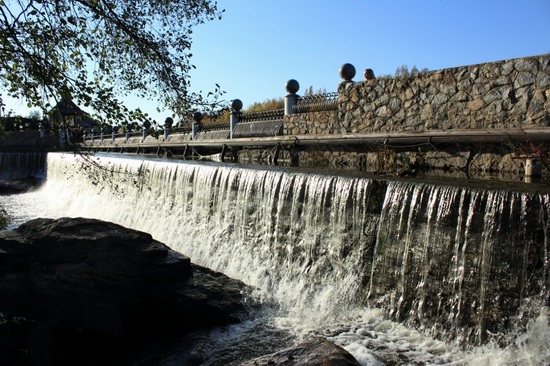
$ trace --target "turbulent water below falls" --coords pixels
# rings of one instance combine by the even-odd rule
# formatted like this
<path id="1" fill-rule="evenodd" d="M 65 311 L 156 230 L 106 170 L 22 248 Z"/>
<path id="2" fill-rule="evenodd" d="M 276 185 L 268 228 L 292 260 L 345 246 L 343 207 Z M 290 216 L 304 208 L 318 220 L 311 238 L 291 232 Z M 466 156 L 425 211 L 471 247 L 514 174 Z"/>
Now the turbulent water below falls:
<path id="1" fill-rule="evenodd" d="M 284 169 L 243 167 L 228 165 L 122 158 L 104 155 L 93 160 L 109 169 L 99 169 L 71 155 L 49 154 L 47 161 L 47 180 L 40 190 L 26 194 L 0 197 L 3 206 L 15 219 L 13 226 L 34 217 L 84 216 L 107 220 L 150 233 L 158 240 L 191 257 L 192 261 L 239 279 L 258 288 L 256 296 L 269 304 L 255 319 L 212 332 L 209 346 L 208 365 L 223 365 L 235 360 L 271 352 L 304 338 L 315 336 L 327 338 L 347 349 L 364 365 L 400 364 L 493 365 L 550 365 L 548 307 L 541 305 L 548 300 L 549 286 L 550 195 L 405 182 L 384 182 L 358 177 L 305 173 Z"/>

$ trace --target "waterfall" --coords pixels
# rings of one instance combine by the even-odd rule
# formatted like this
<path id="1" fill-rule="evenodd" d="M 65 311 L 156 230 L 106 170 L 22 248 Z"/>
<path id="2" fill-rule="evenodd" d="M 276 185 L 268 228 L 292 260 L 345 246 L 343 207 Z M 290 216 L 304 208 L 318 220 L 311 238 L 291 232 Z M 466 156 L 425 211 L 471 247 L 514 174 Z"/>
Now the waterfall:
<path id="1" fill-rule="evenodd" d="M 9 180 L 31 177 L 43 177 L 46 161 L 47 153 L 35 153 L 0 153 L 0 180 Z"/>
<path id="2" fill-rule="evenodd" d="M 304 333 L 338 323 L 358 309 L 379 309 L 385 317 L 439 339 L 464 345 L 473 345 L 491 341 L 511 330 L 525 327 L 548 306 L 550 286 L 550 194 L 443 184 L 380 180 L 350 175 L 338 175 L 271 167 L 261 167 L 110 156 L 106 154 L 84 160 L 77 156 L 49 153 L 47 163 L 48 178 L 41 195 L 52 216 L 83 216 L 99 218 L 151 233 L 155 238 L 190 257 L 192 261 L 239 279 L 257 288 L 256 297 L 272 305 L 287 319 L 299 320 Z M 377 336 L 362 340 L 363 345 L 375 340 Z M 390 328 L 378 325 L 377 332 Z"/>
<path id="3" fill-rule="evenodd" d="M 538 297 L 543 301 L 548 301 L 548 241 L 550 209 L 548 195 L 431 185 L 393 182 L 389 184 L 383 208 L 374 259 L 370 292 L 373 305 L 385 307 L 393 319 L 420 326 L 436 324 L 430 331 L 434 333 L 445 333 L 450 337 L 477 343 L 485 341 L 487 334 L 495 334 L 509 328 L 515 317 L 521 316 L 520 310 L 524 299 Z"/>
<path id="4" fill-rule="evenodd" d="M 48 186 L 53 189 L 52 198 L 71 195 L 71 199 L 63 202 L 51 202 L 50 206 L 62 206 L 61 211 L 73 216 L 87 215 L 115 222 L 152 233 L 158 240 L 191 257 L 192 261 L 240 279 L 261 289 L 278 301 L 284 298 L 285 306 L 300 316 L 310 316 L 320 322 L 335 316 L 350 305 L 355 305 L 364 295 L 370 269 L 370 258 L 377 230 L 381 200 L 373 191 L 382 192 L 385 184 L 359 178 L 318 174 L 314 175 L 277 169 L 153 161 L 145 162 L 138 160 L 101 157 L 101 163 L 114 169 L 108 173 L 97 167 L 85 167 L 87 163 L 72 162 L 68 169 L 69 157 L 50 154 L 48 161 Z M 71 188 L 77 191 L 72 195 L 66 190 Z M 65 184 L 69 174 L 72 184 Z"/>

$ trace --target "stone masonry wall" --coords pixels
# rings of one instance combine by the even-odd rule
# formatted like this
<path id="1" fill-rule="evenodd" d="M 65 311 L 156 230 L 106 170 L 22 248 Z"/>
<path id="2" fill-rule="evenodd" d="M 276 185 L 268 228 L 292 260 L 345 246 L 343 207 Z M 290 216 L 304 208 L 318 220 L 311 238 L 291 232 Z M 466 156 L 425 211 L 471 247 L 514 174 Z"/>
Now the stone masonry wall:
<path id="1" fill-rule="evenodd" d="M 445 69 L 429 72 L 423 72 L 401 77 L 384 77 L 368 81 L 341 83 L 339 87 L 339 104 L 338 119 L 350 133 L 417 131 L 463 129 L 550 127 L 550 54 L 538 56 Z"/>
<path id="2" fill-rule="evenodd" d="M 284 135 L 291 135 L 314 134 L 320 135 L 333 134 L 337 134 L 345 132 L 345 129 L 338 119 L 338 113 L 337 109 L 332 111 L 315 112 L 305 113 L 299 113 L 284 117 Z"/>
<path id="3" fill-rule="evenodd" d="M 400 77 L 381 77 L 373 80 L 341 83 L 338 88 L 338 110 L 312 113 L 299 113 L 284 117 L 284 135 L 320 134 L 373 133 L 423 132 L 432 130 L 481 129 L 550 127 L 550 54 L 418 73 Z M 507 144 L 469 144 L 429 147 L 415 151 L 392 151 L 384 146 L 370 146 L 370 151 L 363 152 L 339 151 L 304 151 L 299 153 L 300 166 L 311 162 L 316 165 L 340 166 L 387 172 L 400 169 L 411 164 L 425 164 L 433 168 L 454 169 L 469 172 L 475 171 L 498 172 L 523 172 L 524 160 L 516 158 L 513 143 Z M 256 160 L 268 160 L 273 151 L 267 150 L 258 152 Z M 280 159 L 290 161 L 290 152 L 283 152 Z"/>

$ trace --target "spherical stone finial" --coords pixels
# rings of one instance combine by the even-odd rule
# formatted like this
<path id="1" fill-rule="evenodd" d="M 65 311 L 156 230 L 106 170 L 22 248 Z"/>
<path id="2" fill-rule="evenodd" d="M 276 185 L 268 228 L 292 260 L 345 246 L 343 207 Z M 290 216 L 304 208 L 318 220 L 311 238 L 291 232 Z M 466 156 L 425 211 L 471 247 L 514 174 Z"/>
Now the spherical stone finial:
<path id="1" fill-rule="evenodd" d="M 243 102 L 239 99 L 234 99 L 231 104 L 231 107 L 233 111 L 239 112 L 243 107 Z"/>
<path id="2" fill-rule="evenodd" d="M 289 79 L 286 84 L 286 88 L 287 92 L 291 94 L 295 94 L 299 90 L 300 86 L 298 82 L 294 79 Z"/>
<path id="3" fill-rule="evenodd" d="M 200 112 L 195 112 L 193 116 L 194 121 L 198 123 L 200 123 L 203 117 L 202 113 Z"/>
<path id="4" fill-rule="evenodd" d="M 356 74 L 356 70 L 354 66 L 353 65 L 349 63 L 344 63 L 340 68 L 339 73 L 340 77 L 346 81 L 351 81 Z"/>

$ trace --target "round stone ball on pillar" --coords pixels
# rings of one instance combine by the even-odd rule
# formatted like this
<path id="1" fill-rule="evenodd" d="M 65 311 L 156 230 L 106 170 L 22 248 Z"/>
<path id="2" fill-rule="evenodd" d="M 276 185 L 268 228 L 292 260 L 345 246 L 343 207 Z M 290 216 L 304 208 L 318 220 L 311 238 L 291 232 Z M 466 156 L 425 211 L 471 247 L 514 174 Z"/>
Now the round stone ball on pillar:
<path id="1" fill-rule="evenodd" d="M 243 102 L 239 99 L 234 99 L 231 104 L 230 125 L 230 139 L 234 138 L 235 131 L 242 115 L 241 112 L 242 107 L 243 109 Z"/>
<path id="2" fill-rule="evenodd" d="M 232 111 L 239 112 L 240 112 L 243 107 L 243 102 L 239 99 L 234 99 L 231 104 L 231 107 Z"/>
<path id="3" fill-rule="evenodd" d="M 286 84 L 286 89 L 288 93 L 284 99 L 284 111 L 285 115 L 289 115 L 294 114 L 294 106 L 296 105 L 298 97 L 296 93 L 298 92 L 300 86 L 298 82 L 294 79 L 289 79 Z"/>
<path id="4" fill-rule="evenodd" d="M 298 81 L 294 79 L 291 79 L 287 81 L 286 85 L 286 89 L 289 94 L 296 94 L 299 90 L 300 86 Z"/>
<path id="5" fill-rule="evenodd" d="M 193 116 L 193 120 L 197 123 L 200 123 L 203 117 L 202 113 L 200 112 L 195 112 Z"/>
<path id="6" fill-rule="evenodd" d="M 200 126 L 203 115 L 201 112 L 196 112 L 193 114 L 193 118 L 195 122 L 192 125 L 192 129 L 191 136 L 192 140 L 195 140 L 200 130 Z"/>
<path id="7" fill-rule="evenodd" d="M 356 70 L 354 66 L 353 65 L 349 63 L 345 63 L 340 67 L 339 74 L 342 79 L 346 82 L 351 82 L 353 78 L 356 74 Z"/>

